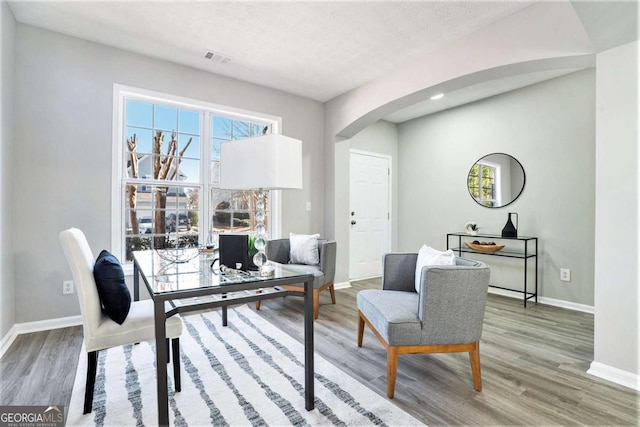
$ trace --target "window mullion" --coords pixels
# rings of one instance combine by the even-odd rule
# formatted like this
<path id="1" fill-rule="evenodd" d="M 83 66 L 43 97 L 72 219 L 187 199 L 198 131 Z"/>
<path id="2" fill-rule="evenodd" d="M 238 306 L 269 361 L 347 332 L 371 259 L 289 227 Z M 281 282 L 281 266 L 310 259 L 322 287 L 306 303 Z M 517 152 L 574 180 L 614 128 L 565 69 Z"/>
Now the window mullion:
<path id="1" fill-rule="evenodd" d="M 200 241 L 208 245 L 207 239 L 211 225 L 210 223 L 212 215 L 210 207 L 211 189 L 211 159 L 212 131 L 211 127 L 212 119 L 212 113 L 209 111 L 204 111 L 203 114 L 201 136 L 202 134 L 201 147 L 201 184 L 202 188 L 200 201 L 201 207 L 202 217 L 200 221 Z"/>

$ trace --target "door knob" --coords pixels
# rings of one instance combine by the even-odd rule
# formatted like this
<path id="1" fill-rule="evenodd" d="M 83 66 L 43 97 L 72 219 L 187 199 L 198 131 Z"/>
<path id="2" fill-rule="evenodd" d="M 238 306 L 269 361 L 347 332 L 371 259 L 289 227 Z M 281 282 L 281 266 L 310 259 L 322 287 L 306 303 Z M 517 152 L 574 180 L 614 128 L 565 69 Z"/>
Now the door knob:
<path id="1" fill-rule="evenodd" d="M 351 225 L 356 225 L 356 221 L 354 220 L 352 220 L 351 223 Z"/>

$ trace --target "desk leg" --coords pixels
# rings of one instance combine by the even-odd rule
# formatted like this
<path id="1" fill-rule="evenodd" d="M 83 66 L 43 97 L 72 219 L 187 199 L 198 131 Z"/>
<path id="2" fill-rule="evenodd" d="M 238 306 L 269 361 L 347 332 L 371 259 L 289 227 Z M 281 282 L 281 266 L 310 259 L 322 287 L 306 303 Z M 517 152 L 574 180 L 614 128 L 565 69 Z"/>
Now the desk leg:
<path id="1" fill-rule="evenodd" d="M 134 260 L 134 269 L 133 273 L 134 279 L 134 301 L 139 301 L 139 268 L 138 264 Z"/>
<path id="2" fill-rule="evenodd" d="M 158 424 L 160 426 L 169 426 L 168 398 L 167 363 L 168 356 L 166 342 L 166 317 L 164 301 L 158 300 L 154 302 L 155 335 L 156 347 L 157 390 Z"/>
<path id="3" fill-rule="evenodd" d="M 222 306 L 222 326 L 224 327 L 228 326 L 227 311 L 227 306 Z"/>
<path id="4" fill-rule="evenodd" d="M 313 281 L 309 281 L 304 284 L 305 293 L 304 296 L 304 330 L 305 364 L 305 408 L 309 411 L 314 409 L 314 334 L 313 329 L 314 325 L 313 310 Z"/>

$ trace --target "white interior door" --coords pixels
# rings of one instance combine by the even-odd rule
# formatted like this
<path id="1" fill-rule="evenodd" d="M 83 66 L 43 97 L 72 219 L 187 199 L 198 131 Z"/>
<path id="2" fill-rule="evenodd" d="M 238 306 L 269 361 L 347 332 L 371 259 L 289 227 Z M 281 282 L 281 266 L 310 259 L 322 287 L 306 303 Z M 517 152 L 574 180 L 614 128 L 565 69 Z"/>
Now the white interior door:
<path id="1" fill-rule="evenodd" d="M 383 253 L 389 251 L 390 217 L 389 200 L 390 158 L 386 156 L 352 150 L 350 156 L 350 268 L 349 277 L 353 280 L 377 276 L 381 275 L 381 257 Z"/>

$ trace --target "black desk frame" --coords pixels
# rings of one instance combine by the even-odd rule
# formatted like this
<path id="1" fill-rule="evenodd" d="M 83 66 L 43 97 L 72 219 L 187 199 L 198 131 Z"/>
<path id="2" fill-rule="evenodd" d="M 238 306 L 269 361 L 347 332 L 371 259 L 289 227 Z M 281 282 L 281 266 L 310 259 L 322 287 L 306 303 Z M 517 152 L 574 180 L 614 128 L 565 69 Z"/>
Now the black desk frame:
<path id="1" fill-rule="evenodd" d="M 314 409 L 314 361 L 313 316 L 313 274 L 301 274 L 293 277 L 277 278 L 266 278 L 255 281 L 220 286 L 204 287 L 185 290 L 162 292 L 154 292 L 134 255 L 134 300 L 139 300 L 139 279 L 142 278 L 154 303 L 156 354 L 158 422 L 159 426 L 169 426 L 167 365 L 168 359 L 168 350 L 165 343 L 166 337 L 166 319 L 179 313 L 222 307 L 223 325 L 226 326 L 227 306 L 281 297 L 288 295 L 304 296 L 304 336 L 305 358 L 305 408 L 310 411 Z M 253 293 L 249 296 L 235 297 L 231 296 L 217 300 L 178 306 L 172 301 L 182 299 L 209 296 L 217 294 L 229 294 L 240 291 L 257 290 L 264 288 L 275 288 L 275 292 L 265 293 Z M 304 282 L 304 292 L 285 290 L 277 286 Z M 173 308 L 166 310 L 166 302 Z"/>

